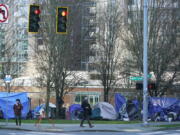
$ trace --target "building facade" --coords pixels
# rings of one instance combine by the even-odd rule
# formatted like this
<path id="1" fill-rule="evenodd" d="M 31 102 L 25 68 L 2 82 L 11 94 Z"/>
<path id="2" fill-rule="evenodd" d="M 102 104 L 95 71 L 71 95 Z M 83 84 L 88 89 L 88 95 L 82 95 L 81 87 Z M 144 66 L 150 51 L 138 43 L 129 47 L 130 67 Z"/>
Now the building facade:
<path id="1" fill-rule="evenodd" d="M 2 79 L 5 75 L 10 74 L 13 78 L 16 77 L 21 76 L 23 71 L 24 71 L 26 63 L 28 59 L 28 35 L 27 31 L 28 17 L 28 10 L 29 0 L 1 0 L 0 3 L 9 5 L 9 20 L 7 24 L 0 24 L 2 26 L 1 29 L 1 38 L 3 38 L 3 39 L 0 46 L 1 46 L 0 54 L 0 73 Z"/>

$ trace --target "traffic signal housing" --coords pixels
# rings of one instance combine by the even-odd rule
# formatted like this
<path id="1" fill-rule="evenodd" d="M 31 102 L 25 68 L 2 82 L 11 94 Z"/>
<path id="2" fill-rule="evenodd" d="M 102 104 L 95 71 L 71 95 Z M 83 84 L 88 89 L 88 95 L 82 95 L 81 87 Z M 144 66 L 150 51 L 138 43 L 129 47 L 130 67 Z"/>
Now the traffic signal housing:
<path id="1" fill-rule="evenodd" d="M 68 13 L 68 7 L 59 7 L 57 8 L 56 17 L 56 33 L 59 34 L 67 34 L 67 27 Z"/>
<path id="2" fill-rule="evenodd" d="M 38 33 L 39 27 L 40 29 L 39 23 L 40 19 L 40 15 L 41 11 L 40 10 L 40 6 L 38 5 L 30 5 L 29 10 L 29 19 L 28 32 L 33 33 Z"/>
<path id="3" fill-rule="evenodd" d="M 139 82 L 137 83 L 136 84 L 136 89 L 138 90 L 142 90 L 143 88 L 143 83 Z"/>
<path id="4" fill-rule="evenodd" d="M 149 82 L 148 85 L 148 89 L 151 90 L 155 90 L 156 88 L 156 84 L 153 82 Z M 137 82 L 136 85 L 136 89 L 138 90 L 142 90 L 143 88 L 143 82 Z"/>

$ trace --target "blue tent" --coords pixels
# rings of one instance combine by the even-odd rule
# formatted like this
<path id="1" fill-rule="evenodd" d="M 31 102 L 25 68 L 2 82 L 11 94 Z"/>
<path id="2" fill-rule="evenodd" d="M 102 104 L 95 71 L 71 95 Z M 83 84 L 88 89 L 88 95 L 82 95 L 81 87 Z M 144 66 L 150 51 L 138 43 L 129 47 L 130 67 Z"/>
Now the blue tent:
<path id="1" fill-rule="evenodd" d="M 15 116 L 14 117 L 14 112 L 13 107 L 16 102 L 16 99 L 20 99 L 23 106 L 22 115 L 22 116 L 24 119 L 29 111 L 30 107 L 28 97 L 26 92 L 18 93 L 14 93 L 0 92 L 0 105 L 3 111 L 4 117 L 5 118 L 14 118 Z"/>
<path id="2" fill-rule="evenodd" d="M 69 107 L 69 111 L 71 119 L 72 120 L 76 120 L 81 119 L 82 115 L 81 117 L 83 109 L 82 108 L 80 104 L 73 104 Z"/>
<path id="3" fill-rule="evenodd" d="M 72 104 L 69 108 L 69 112 L 71 113 L 77 110 L 82 111 L 84 109 L 82 109 L 80 104 Z"/>

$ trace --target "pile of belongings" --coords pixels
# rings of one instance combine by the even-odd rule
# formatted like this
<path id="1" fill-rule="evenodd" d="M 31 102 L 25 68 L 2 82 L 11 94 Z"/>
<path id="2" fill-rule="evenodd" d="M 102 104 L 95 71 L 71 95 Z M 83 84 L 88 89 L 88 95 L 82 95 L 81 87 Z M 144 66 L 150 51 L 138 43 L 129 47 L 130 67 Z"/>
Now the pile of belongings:
<path id="1" fill-rule="evenodd" d="M 148 110 L 148 114 L 150 119 L 156 121 L 167 121 L 172 122 L 170 121 L 180 120 L 180 100 L 176 99 L 177 98 L 161 97 L 153 97 L 149 99 Z"/>

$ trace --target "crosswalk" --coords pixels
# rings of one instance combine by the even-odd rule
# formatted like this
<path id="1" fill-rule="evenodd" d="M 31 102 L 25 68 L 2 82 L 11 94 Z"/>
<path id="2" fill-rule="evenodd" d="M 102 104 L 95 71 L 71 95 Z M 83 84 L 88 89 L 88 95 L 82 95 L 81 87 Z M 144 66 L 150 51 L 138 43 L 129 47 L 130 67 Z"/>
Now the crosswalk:
<path id="1" fill-rule="evenodd" d="M 179 129 L 177 130 L 170 130 L 160 131 L 156 131 L 144 133 L 137 133 L 137 135 L 180 135 L 180 130 Z"/>

